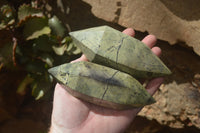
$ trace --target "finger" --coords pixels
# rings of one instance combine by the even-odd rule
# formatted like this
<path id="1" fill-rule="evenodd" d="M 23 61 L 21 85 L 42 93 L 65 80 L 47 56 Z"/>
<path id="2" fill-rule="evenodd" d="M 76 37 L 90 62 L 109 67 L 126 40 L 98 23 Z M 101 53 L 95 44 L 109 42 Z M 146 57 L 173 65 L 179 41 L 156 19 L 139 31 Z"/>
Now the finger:
<path id="1" fill-rule="evenodd" d="M 135 31 L 131 28 L 128 28 L 126 29 L 122 32 L 132 37 L 136 36 L 135 35 Z"/>
<path id="2" fill-rule="evenodd" d="M 81 54 L 83 55 L 79 58 L 75 60 L 71 61 L 71 63 L 77 62 L 80 61 L 88 61 L 88 60 L 84 54 Z"/>
<path id="3" fill-rule="evenodd" d="M 153 95 L 157 90 L 163 82 L 164 80 L 164 78 L 154 78 L 156 79 L 152 79 L 147 85 L 146 88 L 149 93 L 149 94 Z"/>
<path id="4" fill-rule="evenodd" d="M 151 49 L 153 53 L 159 57 L 160 57 L 160 56 L 162 52 L 160 48 L 158 47 L 154 47 Z"/>
<path id="5" fill-rule="evenodd" d="M 144 43 L 150 48 L 151 48 L 156 44 L 157 40 L 155 36 L 153 35 L 149 35 L 145 37 L 142 41 Z"/>

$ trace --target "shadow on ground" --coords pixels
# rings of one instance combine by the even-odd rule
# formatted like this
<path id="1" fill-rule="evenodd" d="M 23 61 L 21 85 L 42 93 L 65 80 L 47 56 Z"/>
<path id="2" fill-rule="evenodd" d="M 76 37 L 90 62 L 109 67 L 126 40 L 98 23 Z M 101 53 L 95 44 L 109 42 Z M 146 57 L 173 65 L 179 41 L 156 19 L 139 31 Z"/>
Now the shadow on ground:
<path id="1" fill-rule="evenodd" d="M 165 1 L 167 0 L 161 0 L 162 3 L 175 15 L 180 18 L 183 19 L 190 21 L 199 20 L 200 18 L 200 12 L 199 14 L 200 10 L 200 1 L 198 0 L 171 0 Z"/>

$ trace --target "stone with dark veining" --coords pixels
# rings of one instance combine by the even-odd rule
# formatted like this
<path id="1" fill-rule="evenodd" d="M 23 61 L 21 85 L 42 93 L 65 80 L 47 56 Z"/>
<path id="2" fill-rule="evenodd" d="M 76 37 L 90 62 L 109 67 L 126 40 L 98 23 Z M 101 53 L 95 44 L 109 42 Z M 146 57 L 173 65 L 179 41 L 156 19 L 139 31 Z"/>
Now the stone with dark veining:
<path id="1" fill-rule="evenodd" d="M 83 30 L 72 32 L 69 33 L 75 43 L 82 51 L 85 54 L 89 61 L 116 69 L 120 71 L 122 71 L 131 75 L 137 78 L 149 78 L 163 76 L 171 74 L 171 72 L 163 63 L 145 44 L 138 40 L 112 28 L 107 26 L 101 26 L 99 27 L 91 28 Z"/>
<path id="2" fill-rule="evenodd" d="M 170 74 L 170 71 L 155 54 L 152 53 L 151 49 L 147 47 L 144 43 L 110 27 L 106 26 L 101 26 L 99 27 L 91 28 L 79 31 L 71 32 L 70 35 L 75 43 L 82 51 L 90 62 L 81 62 L 65 64 L 51 69 L 49 71 L 66 89 L 70 94 L 76 97 L 91 103 L 102 106 L 115 109 L 127 109 L 137 107 L 141 107 L 150 104 L 154 103 L 155 101 L 140 83 L 134 78 L 147 78 L 158 77 Z"/>
<path id="3" fill-rule="evenodd" d="M 91 103 L 102 106 L 115 109 L 127 109 L 137 107 L 142 107 L 142 106 L 154 103 L 156 101 L 151 96 L 139 82 L 131 76 L 118 70 L 117 70 L 104 66 L 89 62 L 78 62 L 74 63 L 69 63 L 65 64 L 49 69 L 49 72 L 56 78 L 58 82 L 62 84 L 67 91 L 74 96 Z"/>

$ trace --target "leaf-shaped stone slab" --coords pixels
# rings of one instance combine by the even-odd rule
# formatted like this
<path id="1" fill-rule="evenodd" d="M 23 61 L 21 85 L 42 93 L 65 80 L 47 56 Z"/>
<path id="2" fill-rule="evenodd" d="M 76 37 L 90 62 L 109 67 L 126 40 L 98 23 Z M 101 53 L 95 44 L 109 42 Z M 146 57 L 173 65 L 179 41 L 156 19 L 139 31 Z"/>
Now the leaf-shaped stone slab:
<path id="1" fill-rule="evenodd" d="M 49 69 L 49 71 L 57 80 L 59 82 L 64 85 L 67 91 L 74 96 L 94 104 L 115 109 L 125 109 L 137 107 L 142 107 L 142 106 L 154 103 L 155 101 L 140 83 L 135 79 L 131 76 L 127 74 L 111 68 L 96 64 L 89 62 L 77 62 L 75 63 L 71 63 L 65 64 Z"/>
<path id="2" fill-rule="evenodd" d="M 138 40 L 125 34 L 110 27 L 106 26 L 101 26 L 99 27 L 91 28 L 79 31 L 77 31 L 69 33 L 73 40 L 76 44 L 82 51 L 85 54 L 89 61 L 99 64 L 114 68 L 121 71 L 125 72 L 131 75 L 136 78 L 147 78 L 158 77 L 167 75 L 172 73 L 170 71 L 156 55 L 152 53 L 151 49 L 146 46 L 145 44 Z"/>

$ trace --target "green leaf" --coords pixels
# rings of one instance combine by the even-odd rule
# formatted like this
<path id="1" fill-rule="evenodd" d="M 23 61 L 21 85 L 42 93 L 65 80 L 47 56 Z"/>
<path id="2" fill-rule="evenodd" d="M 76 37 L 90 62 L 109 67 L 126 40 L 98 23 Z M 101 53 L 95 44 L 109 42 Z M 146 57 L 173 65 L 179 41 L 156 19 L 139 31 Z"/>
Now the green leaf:
<path id="1" fill-rule="evenodd" d="M 72 56 L 71 58 L 68 54 L 64 54 L 61 56 L 55 56 L 54 59 L 54 66 L 56 66 L 64 63 L 69 62 L 72 60 Z M 78 57 L 77 56 L 77 58 L 78 58 Z M 74 59 L 75 59 L 75 58 L 74 57 Z"/>
<path id="2" fill-rule="evenodd" d="M 43 62 L 46 62 L 44 63 L 48 64 L 49 67 L 53 67 L 53 65 L 54 59 L 52 58 L 53 57 L 48 54 L 44 54 L 40 56 Z"/>
<path id="3" fill-rule="evenodd" d="M 43 15 L 42 11 L 40 9 L 34 8 L 28 5 L 23 5 L 19 7 L 18 13 L 18 17 L 19 21 L 25 20 L 27 17 L 32 17 L 37 16 L 38 17 L 42 17 Z"/>
<path id="4" fill-rule="evenodd" d="M 52 82 L 50 78 L 50 75 L 46 73 L 46 75 L 44 74 L 46 76 L 42 76 L 38 77 L 32 85 L 32 95 L 36 98 L 34 99 L 38 100 L 43 97 L 52 86 Z"/>
<path id="5" fill-rule="evenodd" d="M 60 42 L 64 44 L 64 43 L 68 44 L 72 42 L 72 38 L 68 36 L 67 36 Z"/>
<path id="6" fill-rule="evenodd" d="M 0 47 L 0 62 L 5 64 L 6 65 L 10 64 L 12 61 L 12 55 L 13 49 L 13 45 L 12 41 L 7 41 L 9 42 L 4 42 L 6 43 L 2 45 L 4 46 Z M 0 42 L 1 44 L 1 40 Z"/>
<path id="7" fill-rule="evenodd" d="M 67 47 L 67 44 L 65 44 L 63 45 L 58 47 L 54 46 L 52 46 L 52 47 L 54 51 L 57 55 L 63 55 Z"/>
<path id="8" fill-rule="evenodd" d="M 29 20 L 28 21 L 25 25 L 23 32 L 23 34 L 27 41 L 28 40 L 29 40 L 37 38 L 42 35 L 47 34 L 49 34 L 51 31 L 47 24 L 48 22 L 46 18 L 33 18 Z"/>
<path id="9" fill-rule="evenodd" d="M 33 82 L 33 78 L 31 78 L 28 74 L 20 84 L 17 89 L 17 93 L 21 95 L 24 95 L 26 93 L 26 89 L 29 84 Z"/>
<path id="10" fill-rule="evenodd" d="M 52 45 L 55 45 L 56 43 L 50 40 L 50 39 L 47 35 L 43 35 L 39 37 L 40 38 L 35 39 L 35 41 L 33 45 L 33 49 L 34 48 L 41 51 L 47 52 L 51 52 L 52 50 Z"/>
<path id="11" fill-rule="evenodd" d="M 40 90 L 36 98 L 34 99 L 38 100 L 44 96 L 44 91 L 42 90 Z"/>
<path id="12" fill-rule="evenodd" d="M 47 27 L 44 27 L 40 30 L 33 32 L 33 34 L 26 38 L 26 40 L 30 40 L 36 38 L 37 38 L 42 35 L 45 34 L 49 34 L 51 32 L 50 28 L 46 26 Z"/>
<path id="13" fill-rule="evenodd" d="M 69 43 L 67 49 L 66 50 L 67 52 L 71 52 L 71 51 L 74 46 L 74 44 L 73 43 Z"/>
<path id="14" fill-rule="evenodd" d="M 42 97 L 44 96 L 44 91 L 43 91 L 41 86 L 39 86 L 37 82 L 33 85 L 32 92 L 32 96 L 34 96 L 36 100 L 38 100 Z M 40 87 L 40 88 L 39 89 L 39 87 Z"/>
<path id="15" fill-rule="evenodd" d="M 15 13 L 13 8 L 12 8 L 8 5 L 3 5 L 0 9 L 0 30 L 5 28 L 10 25 L 14 24 L 15 21 L 14 16 L 15 18 Z"/>
<path id="16" fill-rule="evenodd" d="M 74 55 L 81 54 L 82 51 L 77 47 L 76 46 L 73 42 L 69 44 L 66 50 L 66 51 L 69 55 L 74 54 Z"/>
<path id="17" fill-rule="evenodd" d="M 13 49 L 12 51 L 13 46 L 12 43 L 7 43 L 9 44 L 4 45 L 4 47 L 0 49 L 0 62 L 4 63 L 5 64 L 10 64 L 12 61 L 12 53 Z"/>
<path id="18" fill-rule="evenodd" d="M 66 29 L 61 22 L 55 15 L 54 18 L 53 16 L 51 19 L 50 18 L 48 23 L 52 31 L 52 34 L 58 36 L 62 38 L 62 36 L 63 38 L 66 33 Z"/>
<path id="19" fill-rule="evenodd" d="M 83 53 L 82 52 L 77 46 L 76 48 L 72 53 L 75 55 Z"/>
<path id="20" fill-rule="evenodd" d="M 25 70 L 31 73 L 38 74 L 38 75 L 42 75 L 45 71 L 45 63 L 39 60 L 32 60 L 34 61 L 27 62 L 26 67 L 25 65 Z"/>
<path id="21" fill-rule="evenodd" d="M 48 27 L 44 27 L 40 30 L 36 31 L 30 36 L 26 38 L 26 40 L 30 40 L 36 38 L 37 38 L 42 35 L 45 34 L 49 34 L 50 32 L 50 28 Z"/>

